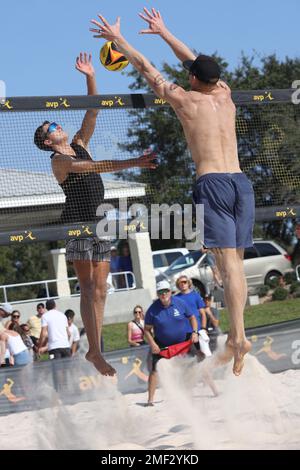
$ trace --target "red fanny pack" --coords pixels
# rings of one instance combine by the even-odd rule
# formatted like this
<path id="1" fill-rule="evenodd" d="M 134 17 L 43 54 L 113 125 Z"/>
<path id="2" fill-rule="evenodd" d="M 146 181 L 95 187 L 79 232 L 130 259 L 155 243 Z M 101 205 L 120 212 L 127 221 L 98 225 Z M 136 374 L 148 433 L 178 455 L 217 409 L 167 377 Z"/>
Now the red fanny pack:
<path id="1" fill-rule="evenodd" d="M 190 350 L 193 343 L 192 340 L 188 340 L 177 344 L 171 345 L 165 348 L 161 349 L 159 355 L 167 359 L 169 359 L 175 356 L 187 354 Z"/>

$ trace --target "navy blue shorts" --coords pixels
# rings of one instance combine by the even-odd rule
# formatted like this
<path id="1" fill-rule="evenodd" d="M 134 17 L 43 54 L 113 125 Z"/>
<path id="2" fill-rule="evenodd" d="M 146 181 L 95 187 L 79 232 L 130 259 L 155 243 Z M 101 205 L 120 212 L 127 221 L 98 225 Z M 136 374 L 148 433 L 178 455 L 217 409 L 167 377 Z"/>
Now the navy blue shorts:
<path id="1" fill-rule="evenodd" d="M 244 248 L 253 246 L 253 229 L 255 213 L 255 203 L 253 187 L 251 183 L 244 173 L 209 173 L 198 178 L 193 195 L 193 200 L 195 204 L 204 204 L 204 243 L 207 248 Z"/>

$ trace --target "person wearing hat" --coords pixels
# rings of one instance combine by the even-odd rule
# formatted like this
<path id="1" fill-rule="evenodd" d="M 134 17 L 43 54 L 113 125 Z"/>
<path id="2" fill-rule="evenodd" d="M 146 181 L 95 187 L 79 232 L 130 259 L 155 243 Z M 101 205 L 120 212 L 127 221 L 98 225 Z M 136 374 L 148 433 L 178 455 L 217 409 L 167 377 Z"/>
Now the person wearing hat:
<path id="1" fill-rule="evenodd" d="M 206 247 L 213 250 L 223 283 L 225 300 L 229 313 L 231 327 L 223 353 L 219 357 L 219 364 L 227 362 L 233 358 L 233 373 L 240 376 L 244 363 L 244 356 L 251 348 L 251 344 L 246 338 L 244 326 L 244 310 L 247 298 L 247 285 L 243 267 L 244 249 L 253 246 L 253 232 L 255 204 L 252 184 L 241 170 L 239 162 L 236 132 L 236 108 L 231 96 L 231 89 L 221 78 L 221 68 L 214 58 L 203 54 L 197 56 L 182 42 L 175 37 L 166 27 L 159 11 L 144 9 L 140 16 L 149 26 L 139 33 L 159 35 L 170 47 L 189 73 L 189 82 L 191 90 L 187 91 L 177 84 L 167 81 L 150 61 L 132 46 L 121 33 L 119 16 L 115 24 L 111 24 L 100 14 L 98 20 L 92 20 L 94 37 L 113 41 L 118 51 L 122 53 L 142 76 L 158 97 L 168 102 L 175 112 L 182 125 L 188 146 L 195 165 L 197 180 L 193 196 L 196 210 L 204 206 L 204 229 L 203 240 Z"/>
<path id="2" fill-rule="evenodd" d="M 11 304 L 7 303 L 2 303 L 4 304 L 0 304 L 0 332 L 4 330 L 5 328 L 2 322 L 3 319 L 8 317 L 12 314 L 13 310 L 13 308 Z"/>
<path id="3" fill-rule="evenodd" d="M 167 281 L 160 281 L 156 287 L 158 297 L 148 309 L 145 316 L 145 337 L 151 349 L 152 355 L 152 369 L 150 373 L 148 384 L 148 406 L 153 406 L 153 400 L 155 391 L 157 384 L 157 374 L 156 367 L 157 363 L 162 357 L 160 354 L 161 349 L 173 345 L 186 341 L 190 337 L 193 343 L 198 343 L 198 326 L 196 318 L 189 310 L 184 302 L 175 296 L 172 296 L 170 285 Z M 190 332 L 190 324 L 192 327 L 192 335 Z"/>

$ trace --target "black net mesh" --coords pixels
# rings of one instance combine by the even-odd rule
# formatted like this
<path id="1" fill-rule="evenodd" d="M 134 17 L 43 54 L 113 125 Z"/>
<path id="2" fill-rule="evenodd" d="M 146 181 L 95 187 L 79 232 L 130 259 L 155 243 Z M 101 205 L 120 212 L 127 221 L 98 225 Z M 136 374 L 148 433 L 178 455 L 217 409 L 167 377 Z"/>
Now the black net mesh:
<path id="1" fill-rule="evenodd" d="M 247 174 L 253 183 L 255 191 L 256 207 L 260 208 L 270 206 L 294 205 L 299 203 L 300 189 L 300 167 L 299 163 L 300 149 L 299 140 L 297 136 L 300 119 L 300 108 L 290 103 L 265 106 L 238 106 L 237 130 L 239 155 L 241 167 Z"/>
<path id="2" fill-rule="evenodd" d="M 31 232 L 37 229 L 45 233 L 41 239 L 50 240 L 64 238 L 61 228 L 69 222 L 75 224 L 94 222 L 89 215 L 68 221 L 62 217 L 65 204 L 65 195 L 52 173 L 50 152 L 41 151 L 32 143 L 35 129 L 46 120 L 59 123 L 72 139 L 80 128 L 87 108 L 91 108 L 91 100 L 86 97 L 69 97 L 65 98 L 11 98 L 0 106 L 0 243 L 11 242 L 11 236 L 19 231 L 30 241 L 34 236 Z M 89 145 L 89 151 L 94 161 L 111 160 L 115 161 L 136 158 L 149 146 L 158 152 L 160 166 L 158 170 L 134 168 L 120 172 L 102 174 L 104 186 L 104 201 L 118 207 L 120 199 L 127 198 L 130 203 L 139 202 L 148 206 L 153 202 L 179 203 L 190 202 L 191 189 L 195 178 L 193 167 L 178 120 L 167 104 L 150 95 L 123 95 L 119 97 L 97 97 L 100 109 L 94 134 Z M 300 116 L 299 106 L 293 105 L 288 89 L 270 92 L 243 92 L 235 94 L 234 99 L 237 105 L 237 130 L 240 165 L 254 183 L 257 210 L 263 209 L 265 219 L 273 219 L 280 208 L 290 209 L 299 203 L 300 179 L 299 157 L 300 145 L 297 135 Z M 78 192 L 78 205 L 87 203 L 82 194 L 83 190 Z M 57 231 L 48 230 L 56 226 Z"/>

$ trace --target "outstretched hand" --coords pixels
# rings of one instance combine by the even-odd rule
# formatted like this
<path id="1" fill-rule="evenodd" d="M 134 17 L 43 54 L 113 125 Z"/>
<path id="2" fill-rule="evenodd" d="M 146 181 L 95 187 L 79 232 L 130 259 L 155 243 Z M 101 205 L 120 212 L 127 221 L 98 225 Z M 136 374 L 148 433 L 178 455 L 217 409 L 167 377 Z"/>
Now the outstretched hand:
<path id="1" fill-rule="evenodd" d="M 163 20 L 159 11 L 156 11 L 153 7 L 152 10 L 152 14 L 145 6 L 143 9 L 145 14 L 141 13 L 139 13 L 139 15 L 144 21 L 148 23 L 149 27 L 148 29 L 144 29 L 139 32 L 141 34 L 162 34 L 166 29 Z"/>
<path id="2" fill-rule="evenodd" d="M 146 150 L 143 155 L 138 158 L 138 167 L 142 168 L 155 169 L 158 167 L 157 156 L 155 153 L 150 150 Z"/>
<path id="3" fill-rule="evenodd" d="M 95 72 L 94 68 L 92 64 L 92 58 L 91 54 L 84 53 L 80 52 L 80 55 L 76 58 L 76 62 L 75 67 L 77 70 L 85 75 L 90 77 L 94 76 Z"/>
<path id="4" fill-rule="evenodd" d="M 91 20 L 91 23 L 98 27 L 97 28 L 90 28 L 90 32 L 98 33 L 93 37 L 98 38 L 103 38 L 110 41 L 113 41 L 121 37 L 120 26 L 120 17 L 117 17 L 116 23 L 114 25 L 110 25 L 106 19 L 101 15 L 99 14 L 98 16 L 102 22 L 102 25 L 99 21 L 93 20 Z"/>

